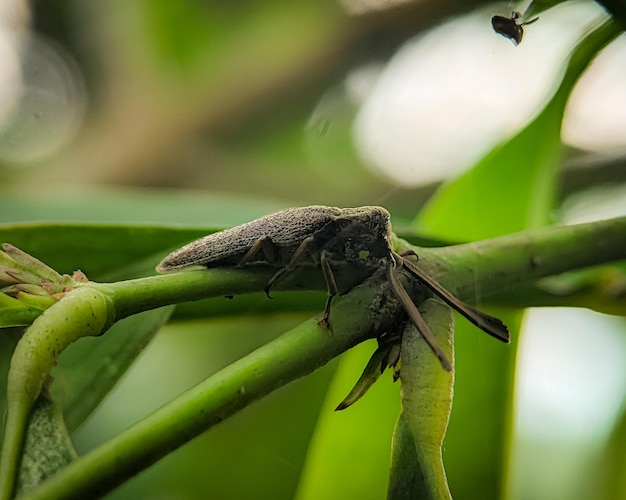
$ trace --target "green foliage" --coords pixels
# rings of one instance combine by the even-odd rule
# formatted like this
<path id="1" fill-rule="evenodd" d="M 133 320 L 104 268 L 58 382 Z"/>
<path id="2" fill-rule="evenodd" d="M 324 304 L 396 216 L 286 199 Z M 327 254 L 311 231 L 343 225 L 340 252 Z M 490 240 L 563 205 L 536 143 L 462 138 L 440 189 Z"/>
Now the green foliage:
<path id="1" fill-rule="evenodd" d="M 457 241 L 472 241 L 548 224 L 554 207 L 561 150 L 561 124 L 566 103 L 575 83 L 598 51 L 613 39 L 617 27 L 609 23 L 584 39 L 574 51 L 562 82 L 552 98 L 538 116 L 513 137 L 497 147 L 467 173 L 438 191 L 421 213 L 417 222 L 419 229 L 432 236 Z M 458 354 L 456 398 L 450 426 L 446 458 L 454 498 L 500 498 L 509 488 L 507 476 L 510 466 L 508 459 L 512 430 L 515 367 L 521 318 L 520 314 L 500 311 L 496 314 L 503 318 L 514 332 L 512 345 L 506 349 L 475 338 L 467 325 L 458 325 L 456 338 Z M 454 448 L 463 442 L 463 449 Z M 477 367 L 476 359 L 483 360 Z"/>

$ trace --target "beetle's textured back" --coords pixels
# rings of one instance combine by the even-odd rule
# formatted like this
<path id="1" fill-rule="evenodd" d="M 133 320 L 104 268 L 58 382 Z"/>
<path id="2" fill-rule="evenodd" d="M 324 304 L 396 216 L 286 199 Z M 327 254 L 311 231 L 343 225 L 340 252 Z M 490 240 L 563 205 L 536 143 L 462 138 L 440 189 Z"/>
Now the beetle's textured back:
<path id="1" fill-rule="evenodd" d="M 381 207 L 369 206 L 342 209 L 323 206 L 312 206 L 285 210 L 197 240 L 168 255 L 156 268 L 160 273 L 193 266 L 203 266 L 209 268 L 239 266 L 254 264 L 270 265 L 279 268 L 267 283 L 264 290 L 268 295 L 279 278 L 301 266 L 318 266 L 326 282 L 328 293 L 324 315 L 317 324 L 330 329 L 330 314 L 333 297 L 346 293 L 372 276 L 379 270 L 385 271 L 392 289 L 426 342 L 439 359 L 444 369 L 451 371 L 452 367 L 404 286 L 395 274 L 396 268 L 400 266 L 448 304 L 486 332 L 505 342 L 509 340 L 508 329 L 501 321 L 474 309 L 460 301 L 400 254 L 394 253 L 389 211 Z"/>
<path id="2" fill-rule="evenodd" d="M 218 233 L 214 233 L 191 243 L 173 252 L 162 261 L 157 268 L 160 273 L 193 266 L 218 267 L 222 265 L 232 265 L 246 253 L 259 238 L 266 236 L 270 238 L 275 245 L 283 249 L 296 248 L 305 238 L 318 231 L 341 215 L 343 210 L 334 207 L 320 206 L 311 206 L 284 210 Z"/>

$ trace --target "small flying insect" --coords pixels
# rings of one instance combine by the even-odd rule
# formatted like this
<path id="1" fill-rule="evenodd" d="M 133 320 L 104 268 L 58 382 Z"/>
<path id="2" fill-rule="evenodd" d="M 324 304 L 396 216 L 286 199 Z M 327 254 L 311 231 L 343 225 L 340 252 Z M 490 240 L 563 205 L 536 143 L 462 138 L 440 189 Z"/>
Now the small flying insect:
<path id="1" fill-rule="evenodd" d="M 482 330 L 501 341 L 509 342 L 509 330 L 500 320 L 472 308 L 452 295 L 407 258 L 409 256 L 418 257 L 412 252 L 397 254 L 391 246 L 392 237 L 389 211 L 381 207 L 371 206 L 344 209 L 322 206 L 288 209 L 206 237 L 191 243 L 171 253 L 157 267 L 158 272 L 168 272 L 196 266 L 208 268 L 223 267 L 245 267 L 251 265 L 265 265 L 278 269 L 265 286 L 268 297 L 273 286 L 287 274 L 302 266 L 313 266 L 320 269 L 327 285 L 328 295 L 323 316 L 318 323 L 325 328 L 330 328 L 330 313 L 333 297 L 346 293 L 357 284 L 362 283 L 382 267 L 386 268 L 388 280 L 396 296 L 445 370 L 451 371 L 452 367 L 403 285 L 396 275 L 397 269 L 402 268 L 432 292 Z M 351 277 L 346 284 L 338 279 L 337 271 L 348 266 Z"/>
<path id="2" fill-rule="evenodd" d="M 537 21 L 540 17 L 536 17 L 529 21 L 519 22 L 523 16 L 518 12 L 516 11 L 512 13 L 511 17 L 497 15 L 493 16 L 491 20 L 494 31 L 499 34 L 511 40 L 515 46 L 519 45 L 521 43 L 523 36 L 523 26 L 529 25 Z"/>

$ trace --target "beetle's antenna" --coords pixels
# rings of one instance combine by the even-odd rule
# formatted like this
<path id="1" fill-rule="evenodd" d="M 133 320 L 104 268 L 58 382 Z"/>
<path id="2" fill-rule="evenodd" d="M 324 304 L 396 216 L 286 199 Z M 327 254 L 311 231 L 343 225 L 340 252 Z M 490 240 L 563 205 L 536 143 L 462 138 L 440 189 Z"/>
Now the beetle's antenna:
<path id="1" fill-rule="evenodd" d="M 388 266 L 388 278 L 397 297 L 422 336 L 432 351 L 437 357 L 445 370 L 451 372 L 452 370 L 452 365 L 439 346 L 430 329 L 404 287 L 395 275 L 396 264 L 395 255 L 402 259 L 398 254 L 394 254 L 394 258 L 391 259 Z"/>
<path id="2" fill-rule="evenodd" d="M 539 16 L 536 17 L 528 21 L 524 22 L 521 23 L 522 26 L 526 26 L 532 24 L 537 21 L 539 20 Z"/>
<path id="3" fill-rule="evenodd" d="M 394 253 L 394 258 L 408 271 L 433 292 L 472 323 L 490 335 L 503 342 L 510 343 L 510 337 L 508 329 L 504 323 L 499 319 L 484 313 L 473 308 L 455 297 L 438 283 L 407 259 L 404 259 L 400 254 Z"/>

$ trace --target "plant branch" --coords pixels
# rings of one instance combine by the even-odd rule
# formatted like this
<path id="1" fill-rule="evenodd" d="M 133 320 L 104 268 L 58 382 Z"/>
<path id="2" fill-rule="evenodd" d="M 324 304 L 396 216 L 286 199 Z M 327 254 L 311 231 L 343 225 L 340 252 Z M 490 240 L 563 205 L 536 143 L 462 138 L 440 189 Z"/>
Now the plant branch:
<path id="1" fill-rule="evenodd" d="M 227 296 L 262 291 L 275 270 L 258 267 L 243 269 L 227 268 L 193 271 L 185 271 L 111 283 L 90 283 L 85 286 L 94 287 L 108 295 L 116 303 L 116 321 L 143 311 L 163 306 L 212 297 Z"/>
<path id="2" fill-rule="evenodd" d="M 541 278 L 569 271 L 619 260 L 626 259 L 626 217 L 568 226 L 554 226 L 535 229 L 478 242 L 435 248 L 415 247 L 400 238 L 396 240 L 397 251 L 414 250 L 420 257 L 419 266 L 434 278 L 456 293 L 460 299 L 470 301 L 483 296 L 533 282 Z M 216 269 L 180 272 L 108 284 L 88 283 L 112 298 L 116 305 L 116 320 L 139 312 L 165 305 L 223 295 L 232 295 L 261 291 L 275 270 L 262 267 L 241 269 Z M 290 277 L 277 285 L 276 289 L 291 290 L 325 290 L 324 282 L 315 268 L 301 268 Z"/>
<path id="3" fill-rule="evenodd" d="M 557 226 L 534 229 L 478 242 L 439 248 L 415 248 L 405 242 L 399 241 L 400 249 L 415 249 L 421 258 L 419 265 L 434 278 L 455 292 L 461 299 L 471 301 L 484 296 L 534 282 L 541 278 L 557 275 L 569 271 L 626 259 L 626 216 L 600 221 L 568 226 Z"/>
<path id="4" fill-rule="evenodd" d="M 61 471 L 26 498 L 30 499 L 91 498 L 104 494 L 219 422 L 276 389 L 315 370 L 346 350 L 369 337 L 377 334 L 381 323 L 386 324 L 396 315 L 400 306 L 396 302 L 380 317 L 377 311 L 371 310 L 371 314 L 354 314 L 354 311 L 363 311 L 381 294 L 379 278 L 375 277 L 346 296 L 337 299 L 331 318 L 334 326 L 332 334 L 318 326 L 314 318 L 305 322 L 242 359 L 232 364 L 172 401 L 145 419 Z"/>
<path id="5" fill-rule="evenodd" d="M 625 280 L 626 274 L 621 273 L 613 278 L 615 269 L 598 270 L 593 274 L 598 274 L 598 279 L 589 281 L 571 289 L 563 291 L 559 290 L 552 291 L 550 286 L 524 285 L 489 296 L 489 304 L 501 307 L 527 308 L 532 307 L 583 307 L 600 313 L 618 316 L 626 316 L 626 284 Z"/>

